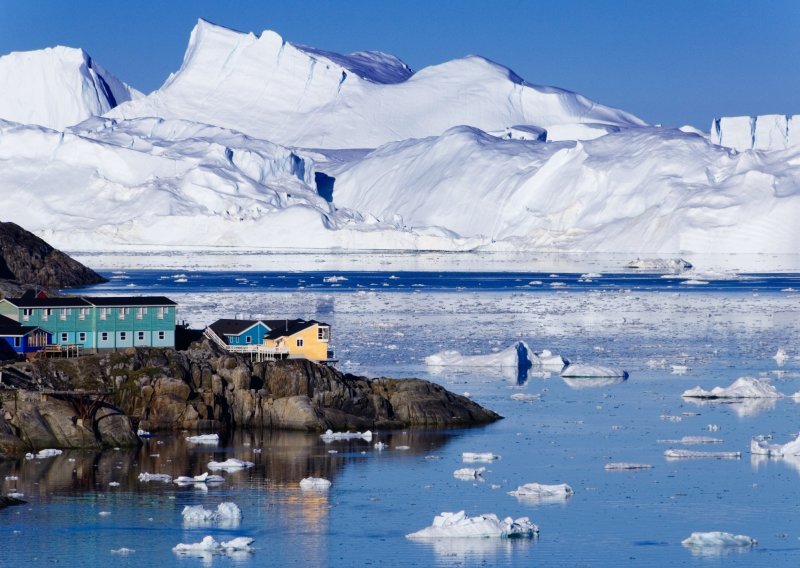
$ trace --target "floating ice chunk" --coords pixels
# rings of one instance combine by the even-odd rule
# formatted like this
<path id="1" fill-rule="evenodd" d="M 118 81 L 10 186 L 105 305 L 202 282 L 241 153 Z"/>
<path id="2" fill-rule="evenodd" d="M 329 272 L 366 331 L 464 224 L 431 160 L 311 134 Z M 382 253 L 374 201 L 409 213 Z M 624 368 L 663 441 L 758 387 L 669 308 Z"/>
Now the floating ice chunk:
<path id="1" fill-rule="evenodd" d="M 501 456 L 494 454 L 490 452 L 481 453 L 467 452 L 462 452 L 462 460 L 465 462 L 491 462 L 500 459 Z"/>
<path id="2" fill-rule="evenodd" d="M 44 449 L 35 454 L 31 453 L 27 453 L 24 457 L 28 460 L 37 459 L 42 459 L 56 456 L 62 454 L 62 450 L 56 449 Z"/>
<path id="3" fill-rule="evenodd" d="M 381 442 L 378 442 L 374 444 L 374 448 L 379 451 L 381 451 L 385 449 L 387 447 L 385 443 Z"/>
<path id="4" fill-rule="evenodd" d="M 791 398 L 795 400 L 796 401 L 800 401 L 800 391 L 797 392 L 791 395 Z"/>
<path id="5" fill-rule="evenodd" d="M 680 282 L 681 285 L 699 286 L 704 285 L 708 285 L 710 281 L 695 279 L 690 279 Z"/>
<path id="6" fill-rule="evenodd" d="M 710 532 L 694 532 L 687 538 L 682 541 L 683 545 L 689 547 L 708 547 L 713 548 L 736 547 L 752 547 L 758 544 L 756 540 L 746 535 L 734 535 L 730 533 L 717 531 Z"/>
<path id="7" fill-rule="evenodd" d="M 518 368 L 521 362 L 520 357 L 524 350 L 524 354 L 531 353 L 531 351 L 525 342 L 519 342 L 504 350 L 484 355 L 464 355 L 457 351 L 444 351 L 425 357 L 425 363 L 429 366 L 485 367 L 501 367 Z"/>
<path id="8" fill-rule="evenodd" d="M 109 482 L 108 486 L 109 485 L 111 487 L 116 487 L 120 486 L 120 483 L 118 482 Z"/>
<path id="9" fill-rule="evenodd" d="M 395 446 L 395 449 L 398 450 L 402 451 L 406 451 L 410 450 L 410 446 L 406 445 L 398 445 L 400 446 Z"/>
<path id="10" fill-rule="evenodd" d="M 648 469 L 652 469 L 654 467 L 649 464 L 629 462 L 612 462 L 605 464 L 604 469 L 608 471 L 638 470 Z"/>
<path id="11" fill-rule="evenodd" d="M 102 517 L 110 516 L 112 512 L 108 511 L 101 511 L 97 514 Z"/>
<path id="12" fill-rule="evenodd" d="M 740 377 L 728 387 L 715 387 L 710 391 L 706 391 L 699 386 L 685 391 L 681 396 L 690 398 L 780 398 L 784 395 L 778 392 L 776 388 L 765 381 L 754 377 Z"/>
<path id="13" fill-rule="evenodd" d="M 693 268 L 691 263 L 681 258 L 663 259 L 654 258 L 646 259 L 637 259 L 628 263 L 626 267 L 630 269 L 645 270 L 651 270 L 677 272 L 681 272 Z"/>
<path id="14" fill-rule="evenodd" d="M 135 553 L 135 549 L 125 548 L 127 547 L 122 547 L 118 549 L 112 549 L 110 552 L 113 554 L 124 555 L 128 555 L 134 553 Z"/>
<path id="15" fill-rule="evenodd" d="M 343 276 L 337 276 L 339 275 L 335 276 L 332 276 L 324 277 L 323 280 L 324 283 L 336 283 L 346 281 L 348 280 L 348 278 Z"/>
<path id="16" fill-rule="evenodd" d="M 689 369 L 687 365 L 672 364 L 671 366 L 670 364 L 671 369 L 671 373 L 677 375 L 685 375 L 688 370 Z"/>
<path id="17" fill-rule="evenodd" d="M 478 479 L 482 480 L 482 475 L 486 470 L 485 466 L 478 468 L 462 468 L 454 471 L 453 473 L 454 477 L 459 479 L 466 480 L 473 480 Z"/>
<path id="18" fill-rule="evenodd" d="M 707 430 L 711 432 L 715 432 L 720 430 L 720 426 L 715 424 L 709 424 L 704 428 Z"/>
<path id="19" fill-rule="evenodd" d="M 510 495 L 526 501 L 543 503 L 563 501 L 571 497 L 575 493 L 569 485 L 565 484 L 548 485 L 536 483 L 527 483 L 508 493 Z"/>
<path id="20" fill-rule="evenodd" d="M 521 393 L 516 393 L 511 395 L 511 399 L 523 402 L 530 402 L 538 400 L 541 398 L 541 394 Z"/>
<path id="21" fill-rule="evenodd" d="M 792 441 L 785 444 L 770 444 L 766 436 L 759 435 L 751 439 L 751 453 L 757 455 L 764 455 L 777 457 L 788 456 L 800 456 L 800 435 Z"/>
<path id="22" fill-rule="evenodd" d="M 7 496 L 16 499 L 20 499 L 24 497 L 24 493 L 20 492 L 11 492 L 7 494 Z"/>
<path id="23" fill-rule="evenodd" d="M 704 436 L 685 436 L 680 439 L 679 443 L 686 445 L 709 444 L 714 444 L 723 443 L 722 439 L 712 437 Z"/>
<path id="24" fill-rule="evenodd" d="M 669 459 L 703 458 L 712 459 L 737 459 L 741 457 L 741 452 L 731 451 L 696 451 L 676 449 L 669 449 L 664 452 L 664 456 Z"/>
<path id="25" fill-rule="evenodd" d="M 620 378 L 627 379 L 628 373 L 622 369 L 616 368 L 593 365 L 581 364 L 569 364 L 561 373 L 561 377 L 574 378 Z"/>
<path id="26" fill-rule="evenodd" d="M 216 475 L 212 475 L 207 472 L 193 477 L 187 476 L 180 476 L 174 479 L 174 483 L 181 485 L 201 484 L 216 483 L 222 483 L 225 481 L 223 477 Z"/>
<path id="27" fill-rule="evenodd" d="M 560 355 L 554 354 L 549 350 L 546 349 L 539 352 L 534 353 L 538 361 L 534 360 L 533 363 L 538 362 L 541 366 L 562 369 L 564 366 L 569 364 L 569 361 Z"/>
<path id="28" fill-rule="evenodd" d="M 235 503 L 229 502 L 223 502 L 218 505 L 216 510 L 211 510 L 205 509 L 202 505 L 190 506 L 185 506 L 182 512 L 183 522 L 185 526 L 200 526 L 214 524 L 219 524 L 228 527 L 235 527 L 240 523 L 242 516 L 241 510 Z"/>
<path id="29" fill-rule="evenodd" d="M 327 443 L 338 440 L 362 439 L 368 442 L 372 440 L 373 435 L 371 431 L 368 430 L 362 433 L 360 432 L 334 432 L 330 429 L 320 436 L 322 440 Z"/>
<path id="30" fill-rule="evenodd" d="M 779 348 L 776 353 L 773 357 L 778 365 L 780 366 L 784 365 L 787 360 L 788 360 L 788 356 L 786 352 L 783 348 Z"/>
<path id="31" fill-rule="evenodd" d="M 148 431 L 142 429 L 138 429 L 137 432 L 137 436 L 138 436 L 142 438 L 147 438 L 152 437 L 152 434 Z"/>
<path id="32" fill-rule="evenodd" d="M 195 444 L 219 444 L 219 434 L 205 434 L 203 435 L 189 436 L 185 438 L 187 442 Z"/>
<path id="33" fill-rule="evenodd" d="M 235 552 L 250 552 L 253 550 L 251 546 L 253 539 L 248 537 L 238 537 L 226 542 L 218 542 L 211 536 L 205 536 L 200 543 L 180 543 L 172 549 L 175 553 L 186 555 L 197 555 L 202 557 L 206 557 L 211 554 L 215 554 Z"/>
<path id="34" fill-rule="evenodd" d="M 443 538 L 484 538 L 488 537 L 505 538 L 532 538 L 538 534 L 539 530 L 537 526 L 529 521 L 528 517 L 522 517 L 515 520 L 510 517 L 500 520 L 495 514 L 485 514 L 473 517 L 466 516 L 464 510 L 456 513 L 444 512 L 434 518 L 433 525 L 405 536 L 410 539 Z"/>
<path id="35" fill-rule="evenodd" d="M 300 488 L 304 490 L 326 490 L 330 488 L 332 484 L 329 480 L 323 478 L 309 477 L 301 480 L 299 484 Z"/>
<path id="36" fill-rule="evenodd" d="M 165 474 L 159 474 L 155 473 L 153 474 L 145 472 L 139 474 L 138 478 L 140 482 L 160 481 L 167 483 L 171 483 L 173 479 L 171 475 Z"/>
<path id="37" fill-rule="evenodd" d="M 208 463 L 209 470 L 214 471 L 222 470 L 229 471 L 234 471 L 249 468 L 255 465 L 253 462 L 245 461 L 234 458 L 230 458 L 223 462 L 212 461 Z"/>

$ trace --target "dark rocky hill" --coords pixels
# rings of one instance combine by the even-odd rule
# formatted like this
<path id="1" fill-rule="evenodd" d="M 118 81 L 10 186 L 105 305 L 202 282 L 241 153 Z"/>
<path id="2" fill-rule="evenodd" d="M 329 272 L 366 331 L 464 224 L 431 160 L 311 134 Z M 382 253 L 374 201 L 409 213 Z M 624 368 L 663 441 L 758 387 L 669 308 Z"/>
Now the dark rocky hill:
<path id="1" fill-rule="evenodd" d="M 105 282 L 103 277 L 50 245 L 40 238 L 12 222 L 0 222 L 0 297 L 4 293 L 11 295 L 18 293 L 21 287 L 33 286 L 51 290 L 83 286 Z"/>

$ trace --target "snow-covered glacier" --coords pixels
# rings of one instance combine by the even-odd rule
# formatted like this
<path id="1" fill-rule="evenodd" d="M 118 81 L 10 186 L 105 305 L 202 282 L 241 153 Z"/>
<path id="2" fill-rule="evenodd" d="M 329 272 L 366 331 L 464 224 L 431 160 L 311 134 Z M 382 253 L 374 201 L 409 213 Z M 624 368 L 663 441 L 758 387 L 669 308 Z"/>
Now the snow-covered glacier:
<path id="1" fill-rule="evenodd" d="M 752 150 L 782 150 L 800 145 L 800 115 L 783 115 L 774 114 L 770 115 L 723 117 L 713 120 L 711 127 L 710 138 L 713 143 L 741 151 Z"/>
<path id="2" fill-rule="evenodd" d="M 73 125 L 90 117 L 104 114 L 119 104 L 143 97 L 141 93 L 122 82 L 97 63 L 84 50 L 59 46 L 42 50 L 25 52 L 13 52 L 0 58 L 0 119 L 61 129 Z"/>
<path id="3" fill-rule="evenodd" d="M 289 43 L 272 30 L 257 35 L 238 32 L 200 20 L 193 30 L 183 64 L 160 89 L 143 98 L 119 106 L 107 115 L 116 118 L 155 116 L 184 119 L 227 127 L 281 144 L 314 148 L 373 148 L 387 142 L 440 134 L 451 127 L 466 124 L 485 130 L 498 130 L 517 125 L 534 125 L 545 128 L 579 124 L 642 126 L 644 122 L 631 114 L 604 106 L 568 90 L 530 85 L 507 68 L 474 55 L 429 67 L 415 73 L 391 55 L 367 52 L 339 55 Z"/>

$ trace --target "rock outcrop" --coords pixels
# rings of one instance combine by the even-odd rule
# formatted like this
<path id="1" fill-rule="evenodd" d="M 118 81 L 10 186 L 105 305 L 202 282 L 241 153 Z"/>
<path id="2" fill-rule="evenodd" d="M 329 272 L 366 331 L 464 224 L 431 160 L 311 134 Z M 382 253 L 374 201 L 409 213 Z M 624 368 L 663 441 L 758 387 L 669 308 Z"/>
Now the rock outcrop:
<path id="1" fill-rule="evenodd" d="M 145 348 L 79 358 L 41 360 L 17 365 L 18 372 L 27 373 L 32 384 L 41 388 L 109 392 L 108 400 L 142 428 L 148 430 L 266 428 L 308 431 L 382 429 L 413 427 L 447 427 L 483 424 L 500 419 L 499 415 L 434 383 L 417 379 L 366 378 L 343 373 L 337 369 L 304 360 L 291 360 L 253 363 L 244 357 L 229 354 L 204 341 L 185 351 Z M 56 409 L 53 402 L 30 406 L 28 397 L 7 421 L 28 445 L 39 446 L 45 434 L 36 429 L 35 424 L 46 424 L 50 433 L 71 444 L 84 443 L 90 439 L 89 433 L 67 423 L 62 417 L 75 415 L 64 408 Z M 104 444 L 124 444 L 126 439 L 111 441 L 125 429 L 100 413 L 94 438 Z M 104 419 L 110 427 L 103 431 Z"/>
<path id="2" fill-rule="evenodd" d="M 105 282 L 105 278 L 50 245 L 40 238 L 12 222 L 0 222 L 0 280 L 16 281 L 16 284 L 37 286 L 48 289 L 77 287 Z M 8 293 L 15 293 L 19 290 L 11 283 L 5 283 L 4 288 L 8 287 Z"/>
<path id="3" fill-rule="evenodd" d="M 0 509 L 2 509 L 9 506 L 26 504 L 26 502 L 22 500 L 16 498 L 4 496 L 0 496 Z"/>

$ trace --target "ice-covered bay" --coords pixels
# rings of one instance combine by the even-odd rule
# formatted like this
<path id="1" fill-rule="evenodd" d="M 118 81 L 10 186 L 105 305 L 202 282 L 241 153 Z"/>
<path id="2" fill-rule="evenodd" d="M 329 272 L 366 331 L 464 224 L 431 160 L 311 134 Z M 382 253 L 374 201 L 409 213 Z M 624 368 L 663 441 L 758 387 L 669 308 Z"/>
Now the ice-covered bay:
<path id="1" fill-rule="evenodd" d="M 214 509 L 220 502 L 236 502 L 242 509 L 242 521 L 235 534 L 214 534 L 217 541 L 251 537 L 262 551 L 236 562 L 254 566 L 265 549 L 275 564 L 349 566 L 366 557 L 385 565 L 575 565 L 707 565 L 708 559 L 694 555 L 680 542 L 696 531 L 719 531 L 758 538 L 758 553 L 723 556 L 725 566 L 796 566 L 796 486 L 800 473 L 795 460 L 750 455 L 752 436 L 774 433 L 773 441 L 788 442 L 797 431 L 797 404 L 789 396 L 742 409 L 745 403 L 695 405 L 680 396 L 687 388 L 729 385 L 740 376 L 768 378 L 782 393 L 800 392 L 800 364 L 792 355 L 800 341 L 800 306 L 785 277 L 706 286 L 641 289 L 635 280 L 609 287 L 614 278 L 606 275 L 579 288 L 578 273 L 558 275 L 566 288 L 481 290 L 469 285 L 443 289 L 401 273 L 362 278 L 349 275 L 340 288 L 311 286 L 334 273 L 274 273 L 269 281 L 292 280 L 279 291 L 245 285 L 214 286 L 206 273 L 183 270 L 160 274 L 145 282 L 132 273 L 120 286 L 135 282 L 144 291 L 165 292 L 181 304 L 180 316 L 196 326 L 234 315 L 313 317 L 333 325 L 333 339 L 342 369 L 364 375 L 415 376 L 432 379 L 501 413 L 506 419 L 486 428 L 455 431 L 373 432 L 388 448 L 381 452 L 362 440 L 338 440 L 335 455 L 317 433 L 239 433 L 216 446 L 188 445 L 183 434 L 148 439 L 140 452 L 68 452 L 50 459 L 0 463 L 2 493 L 23 492 L 32 505 L 0 512 L 0 533 L 11 557 L 33 565 L 42 557 L 66 564 L 86 551 L 87 539 L 68 538 L 55 550 L 45 534 L 92 535 L 92 550 L 136 549 L 136 563 L 174 562 L 173 545 L 199 542 L 208 532 L 185 532 L 180 513 L 186 505 Z M 450 349 L 469 355 L 502 350 L 520 340 L 535 350 L 548 349 L 578 363 L 626 369 L 631 377 L 620 383 L 588 383 L 579 388 L 556 375 L 530 373 L 525 381 L 513 380 L 490 368 L 430 370 L 423 357 Z M 470 517 L 489 512 L 532 519 L 541 530 L 537 541 L 412 542 L 404 538 L 444 511 L 463 511 Z M 204 474 L 210 461 L 223 462 L 230 457 L 255 463 L 250 469 L 222 473 L 226 482 L 201 491 L 172 484 L 139 482 L 138 473 L 155 472 L 176 476 Z M 742 451 L 739 460 L 665 460 L 663 441 L 709 435 L 708 424 L 725 444 L 692 449 Z M 575 495 L 558 503 L 528 503 L 506 494 L 531 481 L 568 482 Z M 333 482 L 328 492 L 301 492 L 297 480 L 320 476 Z M 485 467 L 484 482 L 456 479 L 453 472 L 464 467 Z M 490 452 L 503 457 L 490 463 L 463 464 L 463 452 Z M 606 471 L 606 463 L 651 464 L 653 469 Z M 540 395 L 535 404 L 520 404 L 511 394 Z M 160 289 L 152 283 L 180 273 L 189 281 L 179 285 L 170 277 Z M 780 368 L 773 356 L 782 346 L 790 356 Z M 106 565 L 112 555 L 101 553 L 93 565 Z M 687 366 L 686 375 L 673 375 L 671 365 Z M 549 276 L 520 276 L 523 285 Z M 251 283 L 263 275 L 236 274 Z M 218 556 L 215 567 L 230 561 Z"/>

